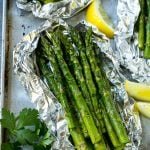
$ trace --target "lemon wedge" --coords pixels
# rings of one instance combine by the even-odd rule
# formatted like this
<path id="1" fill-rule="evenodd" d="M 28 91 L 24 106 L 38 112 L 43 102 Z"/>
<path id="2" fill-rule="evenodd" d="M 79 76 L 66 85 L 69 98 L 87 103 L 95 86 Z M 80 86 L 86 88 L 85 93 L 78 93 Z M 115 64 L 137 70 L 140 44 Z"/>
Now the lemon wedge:
<path id="1" fill-rule="evenodd" d="M 146 102 L 137 102 L 134 104 L 136 108 L 137 108 L 140 113 L 146 117 L 150 118 L 150 103 Z"/>
<path id="2" fill-rule="evenodd" d="M 150 86 L 140 83 L 137 83 L 126 80 L 125 83 L 125 88 L 128 94 L 132 97 L 138 100 L 143 101 L 149 101 L 150 103 Z"/>
<path id="3" fill-rule="evenodd" d="M 88 22 L 94 25 L 103 33 L 108 37 L 111 38 L 113 38 L 114 34 L 114 30 L 113 29 L 110 25 L 110 23 L 111 25 L 110 20 L 102 6 L 101 2 L 99 1 L 101 0 L 94 0 L 88 7 L 86 13 L 86 18 L 87 22 Z"/>

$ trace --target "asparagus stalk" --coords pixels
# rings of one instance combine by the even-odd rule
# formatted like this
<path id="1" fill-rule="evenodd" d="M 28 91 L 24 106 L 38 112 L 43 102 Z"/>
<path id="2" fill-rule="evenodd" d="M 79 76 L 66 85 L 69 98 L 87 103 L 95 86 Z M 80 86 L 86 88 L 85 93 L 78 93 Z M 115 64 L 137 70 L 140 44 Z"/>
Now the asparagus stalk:
<path id="1" fill-rule="evenodd" d="M 38 65 L 42 73 L 46 79 L 49 87 L 54 93 L 55 95 L 58 99 L 62 105 L 66 112 L 66 118 L 68 122 L 68 125 L 70 132 L 71 135 L 76 148 L 79 150 L 88 150 L 88 148 L 84 139 L 83 135 L 78 126 L 77 120 L 75 120 L 74 116 L 70 107 L 68 104 L 67 98 L 64 92 L 62 83 L 61 78 L 61 77 L 58 71 L 59 71 L 57 66 L 55 66 L 56 71 L 52 70 L 56 73 L 52 73 L 52 72 L 48 67 L 44 59 L 38 57 L 37 61 L 38 63 Z M 57 78 L 57 83 L 56 80 L 56 76 Z M 57 72 L 57 77 L 56 75 Z"/>
<path id="2" fill-rule="evenodd" d="M 150 57 L 150 0 L 146 0 L 148 13 L 148 17 L 146 27 L 146 44 L 144 52 L 144 58 L 149 59 Z"/>
<path id="3" fill-rule="evenodd" d="M 122 145 L 119 140 L 115 132 L 114 131 L 113 127 L 111 126 L 109 118 L 107 114 L 104 106 L 102 102 L 101 101 L 101 105 L 103 109 L 102 108 L 102 112 L 105 124 L 107 132 L 114 147 L 116 148 L 122 146 Z"/>
<path id="4" fill-rule="evenodd" d="M 69 59 L 69 65 L 73 71 L 72 74 L 74 74 L 75 78 L 75 81 L 76 79 L 78 85 L 81 90 L 83 97 L 84 97 L 89 108 L 93 118 L 96 123 L 97 121 L 97 128 L 99 125 L 99 123 L 96 116 L 95 115 L 94 109 L 92 104 L 91 99 L 88 88 L 87 87 L 82 71 L 82 68 L 79 62 L 77 55 L 78 55 L 76 51 L 75 53 L 74 47 L 72 45 L 72 41 L 68 39 L 69 38 L 60 31 L 58 31 L 58 34 L 60 39 L 62 43 L 65 48 L 65 52 L 67 53 L 67 60 L 69 56 L 70 61 Z"/>
<path id="5" fill-rule="evenodd" d="M 94 73 L 95 70 L 96 73 L 95 69 L 98 69 L 99 71 L 99 67 L 97 65 L 95 55 L 93 51 L 93 49 L 92 44 L 93 46 L 92 37 L 92 29 L 90 28 L 86 33 L 85 41 L 86 47 L 86 55 L 88 60 L 91 67 L 91 69 L 93 72 Z M 104 107 L 102 102 L 100 101 L 101 106 L 102 110 L 102 112 L 106 128 L 107 131 L 111 141 L 114 147 L 117 147 L 121 145 L 121 144 L 118 139 L 118 138 L 111 125 L 110 122 L 109 118 L 105 110 L 105 107 Z M 95 77 L 97 83 L 98 82 L 102 82 L 98 79 L 100 78 Z"/>
<path id="6" fill-rule="evenodd" d="M 84 47 L 82 44 L 80 36 L 75 30 L 74 31 L 72 27 L 71 35 L 72 39 L 79 51 L 82 65 L 84 72 L 86 83 L 89 89 L 89 90 L 91 93 L 92 100 L 94 109 L 96 112 L 96 114 L 98 118 L 100 121 L 102 127 L 103 127 L 104 124 L 102 120 L 102 117 L 99 110 L 98 112 L 98 108 L 99 109 L 98 105 L 95 85 L 94 84 L 92 80 L 92 76 L 90 70 L 89 65 L 86 59 L 86 57 L 84 53 L 82 51 Z M 104 149 L 106 149 L 106 147 L 103 137 L 101 142 L 102 148 L 99 144 L 95 144 L 94 146 L 95 150 Z M 102 131 L 100 131 L 104 129 L 102 128 L 101 129 L 99 129 L 100 134 L 102 135 Z"/>
<path id="7" fill-rule="evenodd" d="M 143 50 L 144 50 L 145 36 L 145 0 L 140 0 L 141 12 L 140 13 L 139 20 L 139 24 L 138 39 L 138 47 Z"/>
<path id="8" fill-rule="evenodd" d="M 72 93 L 74 97 L 75 102 L 77 106 L 78 111 L 79 111 L 84 122 L 88 131 L 90 137 L 93 144 L 98 143 L 99 143 L 102 138 L 100 134 L 99 134 L 92 117 L 90 112 L 87 106 L 77 85 L 68 68 L 68 67 L 63 58 L 61 49 L 60 45 L 60 41 L 57 39 L 56 35 L 53 35 L 53 38 L 47 31 L 48 38 L 52 41 L 53 45 L 53 47 L 51 47 L 47 45 L 49 47 L 48 49 L 44 49 L 44 51 L 47 55 L 48 58 L 51 62 L 52 57 L 55 57 L 56 54 L 55 62 L 54 60 L 52 63 L 56 64 L 58 60 L 58 63 L 64 76 L 66 80 L 70 90 Z M 55 55 L 50 55 L 53 53 L 55 53 Z"/>
<path id="9" fill-rule="evenodd" d="M 89 92 L 87 88 L 86 83 L 84 79 L 84 77 L 82 73 L 82 69 L 80 65 L 79 61 L 77 57 L 77 54 L 74 49 L 72 45 L 71 40 L 69 40 L 67 36 L 64 35 L 60 32 L 58 32 L 59 37 L 65 48 L 66 54 L 67 52 L 67 57 L 69 57 L 69 66 L 73 68 L 70 68 L 73 70 L 72 74 L 74 74 L 75 78 L 76 81 L 78 85 L 81 90 L 82 94 L 86 101 L 90 109 L 90 111 L 94 112 L 93 111 L 93 106 L 92 108 L 90 97 Z"/>
<path id="10" fill-rule="evenodd" d="M 77 114 L 77 118 L 79 119 L 79 122 L 81 126 L 83 134 L 85 138 L 89 138 L 89 135 L 84 122 L 83 121 L 81 116 L 77 109 L 76 110 L 77 107 L 74 100 L 71 99 L 73 99 L 73 97 L 72 93 L 68 90 L 69 88 L 67 84 L 66 83 L 65 79 L 63 79 L 63 80 L 65 84 L 64 84 L 66 91 L 67 94 L 70 100 L 71 100 L 73 101 L 71 101 L 73 106 L 74 106 L 75 112 L 73 112 Z"/>
<path id="11" fill-rule="evenodd" d="M 81 40 L 81 38 L 79 34 L 72 28 L 71 31 L 71 36 L 73 41 L 78 49 L 81 60 L 82 65 L 84 73 L 84 77 L 85 77 L 86 84 L 90 93 L 93 106 L 97 117 L 101 124 L 101 131 L 104 126 L 102 119 L 102 117 L 98 102 L 97 92 L 96 88 L 92 79 L 92 75 L 90 71 L 90 67 L 87 61 L 86 56 L 84 52 L 85 47 L 84 46 Z"/>
<path id="12" fill-rule="evenodd" d="M 109 87 L 107 86 L 109 85 L 107 80 L 104 80 L 103 75 L 102 77 L 101 71 L 97 64 L 95 57 L 94 50 L 93 50 L 92 33 L 92 28 L 88 28 L 90 29 L 86 32 L 85 44 L 86 42 L 86 53 L 88 60 L 90 63 L 92 72 L 94 73 L 94 76 L 96 80 L 99 90 L 99 91 L 102 96 L 102 102 L 103 102 L 105 107 L 114 130 L 116 133 L 118 137 L 120 142 L 123 143 L 127 143 L 129 140 L 125 129 L 122 123 L 122 121 L 116 109 L 114 104 L 113 103 L 111 92 Z"/>
<path id="13" fill-rule="evenodd" d="M 81 126 L 83 134 L 85 138 L 89 138 L 89 135 L 86 127 L 84 122 L 83 121 L 83 120 L 80 114 L 79 113 L 77 114 L 79 121 L 79 122 Z"/>
<path id="14" fill-rule="evenodd" d="M 38 56 L 37 59 L 37 63 L 41 72 L 42 72 L 42 74 L 46 79 L 48 85 L 51 90 L 61 103 L 63 106 L 64 110 L 66 110 L 69 115 L 67 116 L 71 116 L 68 105 L 67 99 L 64 93 L 64 91 L 62 85 L 60 81 L 56 82 L 55 79 L 54 73 L 49 69 L 47 65 L 45 60 L 42 58 L 41 58 L 37 55 Z M 73 117 L 69 117 L 69 119 L 67 119 L 69 123 L 68 126 L 69 124 L 69 128 L 73 128 L 75 127 L 73 119 Z M 44 48 L 46 48 L 45 46 Z"/>

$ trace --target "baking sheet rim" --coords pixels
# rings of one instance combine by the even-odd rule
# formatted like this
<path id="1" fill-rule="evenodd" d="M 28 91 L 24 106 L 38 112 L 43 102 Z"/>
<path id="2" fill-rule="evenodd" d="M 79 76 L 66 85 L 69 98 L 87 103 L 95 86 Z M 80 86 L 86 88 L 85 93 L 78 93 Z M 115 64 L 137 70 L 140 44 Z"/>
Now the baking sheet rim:
<path id="1" fill-rule="evenodd" d="M 6 21 L 7 23 L 7 0 L 4 0 L 3 2 L 2 21 L 2 39 L 1 54 L 1 60 L 0 75 L 1 79 L 0 77 L 0 118 L 2 118 L 2 114 L 1 112 L 3 111 L 1 111 L 4 105 L 5 85 L 5 62 L 6 58 L 5 58 L 7 41 L 6 39 L 7 37 L 6 29 L 7 29 Z M 1 125 L 0 126 L 0 146 L 2 143 L 2 137 L 3 137 Z"/>

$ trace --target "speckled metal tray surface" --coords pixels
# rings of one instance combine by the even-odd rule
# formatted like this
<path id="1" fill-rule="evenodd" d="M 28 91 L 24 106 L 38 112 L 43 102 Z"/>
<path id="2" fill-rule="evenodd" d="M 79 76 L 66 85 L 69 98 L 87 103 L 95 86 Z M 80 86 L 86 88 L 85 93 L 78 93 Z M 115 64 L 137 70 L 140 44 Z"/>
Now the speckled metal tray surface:
<path id="1" fill-rule="evenodd" d="M 23 36 L 24 35 L 35 29 L 43 22 L 44 22 L 44 19 L 35 18 L 30 12 L 25 12 L 20 10 L 16 7 L 15 0 L 4 0 L 3 7 L 3 24 L 2 39 L 2 43 L 1 60 L 0 58 L 1 63 L 0 74 L 1 72 L 0 85 L 0 108 L 4 107 L 4 106 L 16 113 L 18 113 L 22 108 L 27 107 L 34 107 L 34 106 L 30 101 L 28 96 L 25 90 L 22 86 L 13 72 L 12 55 L 12 51 L 15 45 L 20 41 Z M 150 120 L 145 118 L 141 115 L 141 121 L 143 129 L 143 137 L 141 150 L 149 150 L 150 144 L 150 129 L 149 131 L 150 124 Z M 116 17 L 115 12 L 116 12 L 115 8 L 112 4 L 112 0 L 110 2 L 107 0 L 108 1 L 103 1 L 105 9 L 112 18 L 113 20 L 117 18 Z M 76 24 L 77 21 L 81 20 L 84 16 L 84 11 L 69 20 L 69 23 L 74 24 Z M 114 5 L 117 4 L 117 0 L 114 0 Z M 116 22 L 115 20 L 114 23 Z"/>
<path id="2" fill-rule="evenodd" d="M 12 111 L 16 113 L 18 113 L 22 108 L 27 107 L 34 107 L 32 103 L 31 103 L 25 90 L 17 79 L 13 72 L 12 58 L 13 48 L 17 43 L 23 36 L 23 35 L 28 33 L 34 29 L 36 29 L 41 23 L 43 21 L 32 16 L 32 14 L 20 11 L 16 6 L 15 1 L 16 0 L 4 0 L 3 3 L 3 7 L 2 36 L 2 46 L 0 60 L 1 65 L 0 76 L 0 109 L 2 109 L 2 107 L 6 107 Z M 2 142 L 2 131 L 1 133 L 0 142 Z"/>

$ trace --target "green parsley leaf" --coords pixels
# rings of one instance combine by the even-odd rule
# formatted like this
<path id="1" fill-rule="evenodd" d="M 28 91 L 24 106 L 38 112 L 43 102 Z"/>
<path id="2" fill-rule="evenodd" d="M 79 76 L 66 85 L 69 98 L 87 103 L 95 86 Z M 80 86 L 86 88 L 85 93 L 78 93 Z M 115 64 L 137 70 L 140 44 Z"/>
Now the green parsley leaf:
<path id="1" fill-rule="evenodd" d="M 36 144 L 34 146 L 33 144 L 34 150 L 45 150 L 45 149 L 42 145 Z"/>
<path id="2" fill-rule="evenodd" d="M 1 148 L 3 149 L 1 150 L 13 150 L 13 145 L 10 143 L 3 143 Z"/>
<path id="3" fill-rule="evenodd" d="M 0 121 L 4 129 L 5 128 L 7 128 L 11 133 L 15 128 L 15 123 L 16 123 L 14 114 L 10 112 L 6 109 L 3 108 L 2 111 L 2 119 Z"/>
<path id="4" fill-rule="evenodd" d="M 30 109 L 24 108 L 26 109 L 23 109 L 20 113 L 18 117 L 17 124 L 17 129 L 19 129 L 25 126 L 36 126 L 38 129 L 38 127 L 40 123 L 40 119 L 38 117 L 38 111 L 36 109 L 32 109 L 28 108 Z"/>
<path id="5" fill-rule="evenodd" d="M 52 136 L 51 135 L 50 130 L 48 130 L 46 134 L 41 138 L 40 143 L 42 145 L 45 147 L 51 144 L 52 144 L 53 140 Z"/>
<path id="6" fill-rule="evenodd" d="M 43 136 L 47 133 L 48 129 L 45 123 L 42 121 L 40 125 L 40 127 L 39 136 Z"/>
<path id="7" fill-rule="evenodd" d="M 43 120 L 40 120 L 38 111 L 36 109 L 24 108 L 16 118 L 14 115 L 14 114 L 9 112 L 9 111 L 5 109 L 4 108 L 2 112 L 3 118 L 1 119 L 2 127 L 7 129 L 6 132 L 8 132 L 8 142 L 10 143 L 4 143 L 2 147 L 4 148 L 1 150 L 19 150 L 23 147 L 21 146 L 30 146 L 34 148 L 34 150 L 49 150 L 53 141 L 53 136 L 52 138 L 51 134 Z"/>
<path id="8" fill-rule="evenodd" d="M 3 150 L 21 150 L 21 146 L 17 143 L 2 143 L 1 148 Z"/>
<path id="9" fill-rule="evenodd" d="M 16 135 L 16 140 L 20 143 L 24 145 L 27 144 L 33 144 L 36 140 L 37 142 L 38 137 L 35 133 L 28 129 L 23 129 L 21 130 L 17 130 Z"/>
<path id="10" fill-rule="evenodd" d="M 45 138 L 47 139 L 43 139 L 41 143 L 44 147 L 48 146 L 48 145 L 52 144 L 53 140 L 50 138 Z"/>

